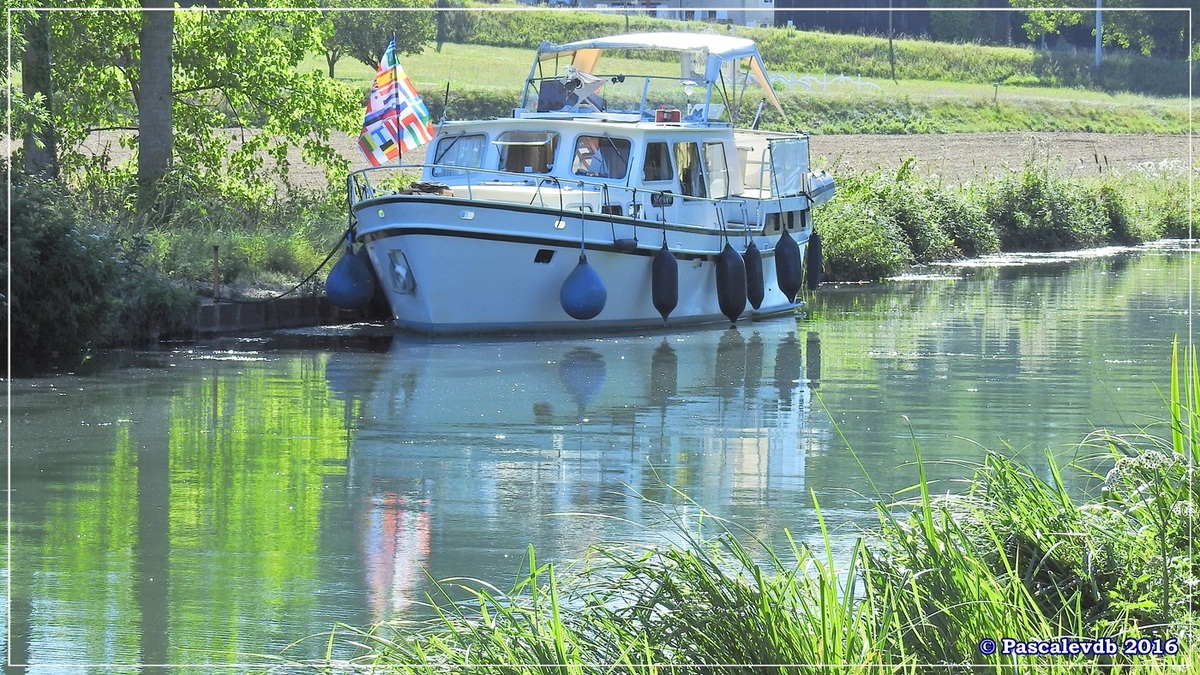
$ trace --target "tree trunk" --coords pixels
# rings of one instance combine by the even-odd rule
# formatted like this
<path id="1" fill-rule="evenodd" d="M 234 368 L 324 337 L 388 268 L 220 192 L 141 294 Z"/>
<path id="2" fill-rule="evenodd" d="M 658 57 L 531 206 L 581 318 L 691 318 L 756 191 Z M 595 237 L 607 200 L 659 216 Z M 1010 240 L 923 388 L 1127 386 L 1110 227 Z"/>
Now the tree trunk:
<path id="1" fill-rule="evenodd" d="M 137 101 L 139 123 L 138 146 L 138 192 L 137 209 L 139 215 L 150 215 L 158 196 L 161 180 L 166 176 L 171 164 L 173 143 L 172 88 L 173 0 L 143 0 L 143 26 L 139 37 L 140 51 L 140 77 L 137 89 L 139 94 Z"/>
<path id="2" fill-rule="evenodd" d="M 445 9 L 448 5 L 447 0 L 437 0 L 436 6 L 438 9 L 435 14 L 436 26 L 436 52 L 441 53 L 443 45 L 447 38 L 446 34 L 447 28 L 447 13 Z"/>
<path id="3" fill-rule="evenodd" d="M 22 57 L 22 91 L 29 101 L 40 93 L 47 116 L 47 124 L 36 124 L 23 138 L 26 170 L 29 174 L 46 178 L 56 178 L 58 174 L 56 134 L 48 120 L 53 110 L 53 91 L 51 77 L 49 38 L 49 14 L 45 11 L 38 11 L 31 16 L 25 30 L 26 45 Z"/>

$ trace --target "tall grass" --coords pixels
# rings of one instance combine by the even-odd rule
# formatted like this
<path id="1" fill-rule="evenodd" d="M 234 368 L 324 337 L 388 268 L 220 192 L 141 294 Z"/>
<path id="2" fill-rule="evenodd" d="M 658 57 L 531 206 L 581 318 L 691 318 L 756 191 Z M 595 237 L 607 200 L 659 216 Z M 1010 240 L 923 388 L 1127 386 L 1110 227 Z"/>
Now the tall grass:
<path id="1" fill-rule="evenodd" d="M 194 199 L 181 204 L 166 220 L 140 234 L 149 244 L 151 261 L 162 273 L 194 288 L 206 290 L 212 279 L 214 247 L 217 247 L 221 284 L 231 288 L 292 286 L 316 269 L 336 245 L 347 226 L 344 206 L 329 196 L 293 194 L 289 199 L 265 200 L 260 203 L 244 203 L 213 199 Z"/>
<path id="2" fill-rule="evenodd" d="M 895 172 L 878 170 L 839 178 L 837 196 L 815 213 L 815 226 L 823 235 L 826 277 L 832 280 L 875 280 L 899 274 L 911 265 L 1006 251 L 1061 251 L 1108 245 L 1128 245 L 1165 238 L 1185 238 L 1195 231 L 1194 215 L 1187 208 L 1189 172 L 1188 167 L 1149 165 L 1122 172 L 1107 171 L 1088 178 L 1065 178 L 1046 161 L 1030 158 L 1022 168 L 983 183 L 948 186 L 935 177 L 917 176 L 908 160 Z"/>
<path id="3" fill-rule="evenodd" d="M 343 663 L 393 673 L 430 673 L 465 667 L 495 673 L 541 673 L 645 672 L 706 673 L 722 667 L 761 665 L 764 672 L 786 669 L 787 664 L 824 663 L 846 664 L 844 672 L 872 672 L 881 663 L 903 668 L 905 659 L 886 652 L 871 603 L 861 597 L 858 562 L 865 560 L 860 541 L 845 568 L 788 536 L 788 549 L 781 555 L 759 543 L 757 554 L 733 534 L 737 528 L 701 511 L 701 519 L 720 532 L 713 537 L 679 524 L 680 545 L 661 547 L 609 543 L 594 546 L 579 567 L 562 574 L 550 564 L 535 565 L 533 549 L 529 550 L 529 574 L 505 594 L 479 581 L 450 582 L 469 589 L 472 599 L 439 609 L 431 621 L 382 623 L 364 630 L 341 625 L 328 636 L 331 656 L 337 643 L 357 645 L 361 652 Z M 821 519 L 826 551 L 832 549 Z"/>
<path id="4" fill-rule="evenodd" d="M 528 574 L 507 593 L 479 581 L 444 581 L 471 589 L 469 602 L 450 602 L 446 591 L 432 621 L 382 623 L 363 630 L 341 625 L 322 639 L 328 646 L 326 666 L 365 668 L 382 673 L 438 673 L 465 668 L 488 673 L 713 672 L 718 667 L 754 666 L 755 672 L 804 672 L 803 664 L 832 664 L 841 672 L 988 672 L 1029 672 L 1066 664 L 1079 673 L 1168 673 L 1197 663 L 1199 570 L 1191 534 L 1200 503 L 1195 467 L 1200 458 L 1200 378 L 1194 346 L 1181 359 L 1177 345 L 1172 355 L 1170 419 L 1129 437 L 1096 431 L 1082 446 L 1100 450 L 1107 469 L 1098 495 L 1080 498 L 1067 488 L 1059 465 L 1048 452 L 1043 467 L 1026 467 L 1001 453 L 990 453 L 964 492 L 938 496 L 927 478 L 919 446 L 913 441 L 920 476 L 911 499 L 879 506 L 880 528 L 857 541 L 844 563 L 835 562 L 819 504 L 814 502 L 824 553 L 790 538 L 782 553 L 702 510 L 695 526 L 679 526 L 680 542 L 666 546 L 598 544 L 580 564 L 567 570 L 537 563 L 530 548 Z M 1118 653 L 1082 656 L 1005 654 L 1003 638 L 1050 641 L 1110 639 Z M 1140 640 L 1159 649 L 1156 654 L 1126 654 L 1123 648 Z M 339 646 L 357 651 L 351 658 L 334 659 Z"/>

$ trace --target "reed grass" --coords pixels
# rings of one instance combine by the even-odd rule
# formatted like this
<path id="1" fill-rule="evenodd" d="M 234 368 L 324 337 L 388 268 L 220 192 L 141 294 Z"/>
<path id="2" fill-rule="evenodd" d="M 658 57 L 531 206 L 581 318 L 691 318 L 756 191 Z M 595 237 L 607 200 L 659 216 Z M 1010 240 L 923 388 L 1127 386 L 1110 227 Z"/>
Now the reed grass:
<path id="1" fill-rule="evenodd" d="M 809 672 L 805 665 L 830 664 L 840 672 L 1033 672 L 1057 665 L 1079 673 L 1184 673 L 1198 662 L 1197 597 L 1200 575 L 1191 534 L 1200 499 L 1194 468 L 1200 458 L 1200 379 L 1194 346 L 1181 356 L 1177 343 L 1172 355 L 1170 418 L 1130 436 L 1096 431 L 1080 446 L 1107 465 L 1098 494 L 1078 497 L 1067 488 L 1060 466 L 1048 452 L 1043 466 L 1024 466 L 1007 456 L 1013 449 L 990 453 L 964 491 L 936 496 L 914 437 L 919 480 L 908 499 L 879 505 L 879 528 L 858 540 L 844 563 L 836 562 L 819 504 L 814 500 L 823 551 L 795 541 L 785 529 L 787 545 L 781 551 L 687 502 L 699 516 L 690 526 L 679 520 L 672 545 L 597 544 L 582 561 L 563 570 L 528 553 L 528 574 L 506 593 L 474 579 L 441 582 L 442 601 L 429 600 L 436 616 L 425 622 L 392 621 L 361 629 L 341 625 L 320 638 L 327 644 L 326 659 L 315 667 L 361 669 L 384 673 L 439 673 L 466 668 L 484 673 L 708 673 L 737 666 L 735 672 Z M 1163 652 L 1157 655 L 1015 656 L 980 648 L 985 640 L 1007 637 L 1044 640 L 1112 638 L 1120 648 L 1126 639 L 1158 639 Z M 470 590 L 469 602 L 451 602 L 448 584 Z M 334 659 L 338 646 L 356 651 L 350 658 Z"/>

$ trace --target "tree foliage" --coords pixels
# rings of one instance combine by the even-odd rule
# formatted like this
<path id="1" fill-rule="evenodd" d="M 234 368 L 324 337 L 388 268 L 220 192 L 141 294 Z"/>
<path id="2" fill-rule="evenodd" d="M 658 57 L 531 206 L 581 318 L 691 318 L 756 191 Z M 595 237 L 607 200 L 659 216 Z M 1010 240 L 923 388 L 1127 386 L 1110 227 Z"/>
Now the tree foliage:
<path id="1" fill-rule="evenodd" d="M 1182 57 L 1189 53 L 1189 23 L 1187 9 L 1191 9 L 1193 17 L 1200 15 L 1200 0 L 1187 0 L 1183 2 L 1165 2 L 1161 0 L 1103 0 L 1101 30 L 1104 45 L 1135 50 L 1145 56 Z M 1026 9 L 1027 22 L 1023 25 L 1030 40 L 1049 34 L 1059 34 L 1072 27 L 1086 28 L 1095 24 L 1095 0 L 1067 0 L 1055 5 L 1062 8 L 1079 7 L 1082 11 L 1072 11 L 1068 9 L 1037 9 L 1045 4 L 1029 0 L 1010 0 L 1013 7 Z"/>
<path id="2" fill-rule="evenodd" d="M 352 3 L 330 3 L 328 11 L 323 12 L 332 29 L 324 43 L 330 78 L 334 76 L 334 65 L 343 56 L 348 56 L 372 68 L 376 67 L 393 34 L 396 38 L 397 54 L 417 54 L 434 38 L 436 30 L 434 12 L 428 10 L 430 3 L 425 0 L 360 0 Z"/>
<path id="3" fill-rule="evenodd" d="M 23 162 L 30 149 L 30 145 L 41 145 L 44 150 L 54 138 L 49 115 L 49 98 L 41 76 L 35 75 L 32 82 L 28 74 L 23 74 L 21 86 L 13 86 L 13 76 L 19 66 L 28 71 L 28 66 L 21 63 L 27 58 L 42 62 L 41 54 L 32 53 L 27 56 L 26 36 L 32 32 L 41 32 L 44 28 L 35 25 L 41 21 L 37 12 L 11 11 L 37 6 L 27 0 L 0 0 L 0 7 L 5 13 L 6 20 L 5 24 L 9 41 L 11 58 L 0 77 L 0 100 L 8 113 L 14 138 L 26 140 L 23 148 L 17 150 L 17 158 Z M 57 173 L 57 166 L 49 167 L 50 171 L 44 171 L 39 159 L 31 164 L 31 173 L 42 175 Z"/>
<path id="4" fill-rule="evenodd" d="M 272 172 L 286 180 L 289 148 L 299 148 L 303 159 L 326 169 L 332 177 L 344 173 L 348 162 L 334 151 L 330 142 L 331 133 L 355 133 L 360 122 L 362 92 L 326 77 L 321 71 L 298 72 L 298 64 L 309 54 L 318 50 L 331 29 L 318 11 L 282 9 L 283 2 L 272 0 L 266 8 L 250 9 L 244 2 L 228 1 L 219 9 L 187 8 L 175 10 L 172 72 L 174 147 L 174 170 L 185 172 L 189 179 L 217 190 L 245 195 L 264 194 L 272 189 Z M 121 143 L 134 148 L 139 130 L 139 100 L 141 77 L 139 38 L 144 16 L 132 6 L 126 11 L 51 10 L 50 48 L 53 58 L 54 107 L 47 112 L 59 135 L 63 167 L 76 179 L 96 170 L 110 171 L 80 149 L 90 133 L 101 130 L 126 132 Z"/>

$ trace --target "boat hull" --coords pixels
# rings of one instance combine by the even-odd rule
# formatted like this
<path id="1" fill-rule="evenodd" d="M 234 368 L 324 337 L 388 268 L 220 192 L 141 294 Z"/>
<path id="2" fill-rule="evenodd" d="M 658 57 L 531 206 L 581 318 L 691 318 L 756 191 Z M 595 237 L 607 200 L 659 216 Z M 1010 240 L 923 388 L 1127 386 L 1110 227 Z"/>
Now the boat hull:
<path id="1" fill-rule="evenodd" d="M 407 330 L 435 334 L 485 333 L 594 332 L 729 323 L 718 302 L 716 258 L 727 239 L 740 252 L 748 241 L 744 233 L 726 235 L 701 228 L 659 228 L 598 214 L 478 204 L 465 200 L 404 196 L 363 202 L 356 211 L 358 240 L 363 242 L 397 325 Z M 581 252 L 599 276 L 607 296 L 602 309 L 593 319 L 572 319 L 559 300 L 564 282 L 580 262 Z M 764 298 L 757 310 L 747 302 L 739 320 L 750 320 L 793 312 L 799 305 L 780 291 L 775 277 L 774 237 L 753 237 L 762 254 Z M 678 303 L 665 322 L 653 302 L 653 260 L 665 236 L 678 261 Z"/>

